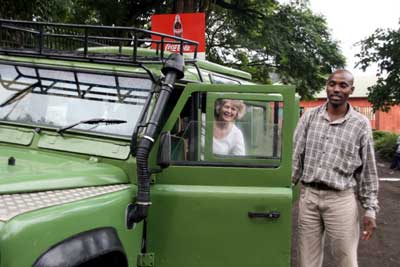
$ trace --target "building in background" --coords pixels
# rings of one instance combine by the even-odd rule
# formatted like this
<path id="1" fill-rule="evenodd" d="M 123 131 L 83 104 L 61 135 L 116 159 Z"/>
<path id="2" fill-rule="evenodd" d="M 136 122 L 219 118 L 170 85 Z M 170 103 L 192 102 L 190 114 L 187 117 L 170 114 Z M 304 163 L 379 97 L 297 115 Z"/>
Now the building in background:
<path id="1" fill-rule="evenodd" d="M 391 108 L 389 112 L 378 111 L 374 113 L 372 108 L 372 104 L 368 100 L 367 96 L 368 92 L 367 88 L 375 83 L 377 79 L 374 75 L 360 75 L 355 77 L 355 89 L 353 93 L 350 97 L 349 102 L 357 111 L 365 115 L 369 119 L 371 123 L 371 127 L 375 130 L 388 131 L 400 134 L 400 106 L 398 105 Z M 300 104 L 301 111 L 305 111 L 306 109 L 320 105 L 326 101 L 326 92 L 327 91 L 323 90 L 315 96 L 315 100 L 307 101 L 301 101 Z"/>

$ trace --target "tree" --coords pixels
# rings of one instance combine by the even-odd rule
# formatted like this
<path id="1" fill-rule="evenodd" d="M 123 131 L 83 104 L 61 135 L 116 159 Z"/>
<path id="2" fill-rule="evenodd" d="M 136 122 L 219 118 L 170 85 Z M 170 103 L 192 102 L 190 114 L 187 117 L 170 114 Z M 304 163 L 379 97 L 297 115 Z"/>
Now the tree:
<path id="1" fill-rule="evenodd" d="M 369 92 L 368 99 L 372 103 L 374 111 L 379 110 L 386 111 L 390 110 L 391 106 L 400 104 L 400 26 L 398 30 L 388 29 L 378 29 L 371 35 L 360 42 L 361 52 L 355 55 L 360 59 L 356 66 L 358 66 L 364 71 L 368 68 L 376 64 L 377 64 L 377 74 L 378 79 L 375 85 L 368 88 Z"/>
<path id="2" fill-rule="evenodd" d="M 307 0 L 291 2 L 302 4 L 281 5 L 277 0 L 175 0 L 157 1 L 145 0 L 141 1 L 123 0 L 35 0 L 38 6 L 43 3 L 53 7 L 52 12 L 43 11 L 39 12 L 45 20 L 75 23 L 85 23 L 109 25 L 133 26 L 144 28 L 150 28 L 150 19 L 152 14 L 191 12 L 206 12 L 206 56 L 208 60 L 250 72 L 253 76 L 254 81 L 262 83 L 271 83 L 271 73 L 278 75 L 282 83 L 295 85 L 297 92 L 304 98 L 310 98 L 316 92 L 322 90 L 327 74 L 334 69 L 343 66 L 345 62 L 344 58 L 340 52 L 337 44 L 331 37 L 324 18 L 313 14 L 307 7 Z M 13 5 L 13 0 L 3 0 Z M 31 12 L 36 8 L 30 6 Z M 29 15 L 29 7 L 25 13 Z M 22 0 L 15 0 L 16 3 Z"/>
<path id="3" fill-rule="evenodd" d="M 277 73 L 283 83 L 295 85 L 298 93 L 304 98 L 309 98 L 323 88 L 327 74 L 336 68 L 343 67 L 345 60 L 338 48 L 338 44 L 331 37 L 324 18 L 313 14 L 306 6 L 288 5 L 280 5 L 274 0 L 264 1 L 232 1 L 230 5 L 222 1 L 216 1 L 217 6 L 208 17 L 207 30 L 207 56 L 212 61 L 237 67 L 252 73 L 255 80 L 264 83 L 269 81 L 269 73 Z"/>
<path id="4" fill-rule="evenodd" d="M 0 6 L 0 18 L 5 19 L 12 19 L 31 20 L 33 11 L 35 5 L 34 1 L 12 0 L 2 0 Z"/>
<path id="5" fill-rule="evenodd" d="M 65 22 L 68 16 L 70 11 L 73 4 L 77 0 L 50 0 L 46 1 L 42 0 L 34 0 L 30 1 L 20 0 L 1 0 L 0 11 L 0 18 L 5 19 L 27 20 L 29 21 L 34 19 L 40 21 L 52 21 Z"/>

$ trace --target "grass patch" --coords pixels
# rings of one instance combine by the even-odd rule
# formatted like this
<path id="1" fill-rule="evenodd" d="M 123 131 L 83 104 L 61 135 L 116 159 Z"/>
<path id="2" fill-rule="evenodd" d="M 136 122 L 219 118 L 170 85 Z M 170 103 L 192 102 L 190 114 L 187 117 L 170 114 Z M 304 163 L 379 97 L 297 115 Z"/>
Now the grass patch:
<path id="1" fill-rule="evenodd" d="M 373 134 L 375 149 L 376 153 L 383 159 L 387 161 L 391 161 L 393 158 L 395 154 L 396 148 L 397 135 L 393 133 L 389 132 L 381 131 L 374 131 Z"/>

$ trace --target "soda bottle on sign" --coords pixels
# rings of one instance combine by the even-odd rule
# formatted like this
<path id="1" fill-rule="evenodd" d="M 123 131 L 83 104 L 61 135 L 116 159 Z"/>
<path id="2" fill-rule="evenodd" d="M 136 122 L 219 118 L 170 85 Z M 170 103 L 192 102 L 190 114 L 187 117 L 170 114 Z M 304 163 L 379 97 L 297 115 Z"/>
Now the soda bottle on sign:
<path id="1" fill-rule="evenodd" d="M 174 35 L 178 37 L 182 37 L 183 31 L 183 26 L 179 15 L 176 15 L 175 18 L 173 26 L 173 31 Z"/>

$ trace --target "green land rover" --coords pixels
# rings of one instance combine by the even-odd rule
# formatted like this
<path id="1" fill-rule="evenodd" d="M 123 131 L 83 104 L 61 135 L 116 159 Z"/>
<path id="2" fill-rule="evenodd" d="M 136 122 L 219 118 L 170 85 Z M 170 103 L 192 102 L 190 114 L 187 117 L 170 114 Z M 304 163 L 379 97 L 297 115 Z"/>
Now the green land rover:
<path id="1" fill-rule="evenodd" d="M 164 52 L 165 44 L 198 47 L 196 42 L 172 36 L 129 27 L 111 27 L 0 20 L 0 163 L 0 242 L 0 267 L 71 267 L 116 266 L 199 267 L 290 266 L 292 205 L 291 170 L 292 135 L 297 119 L 298 105 L 293 87 L 252 84 L 249 73 L 221 66 L 196 58 L 196 52 L 190 57 Z M 213 150 L 216 103 L 223 99 L 238 100 L 245 105 L 244 116 L 233 123 L 244 137 L 245 154 L 218 154 Z"/>

